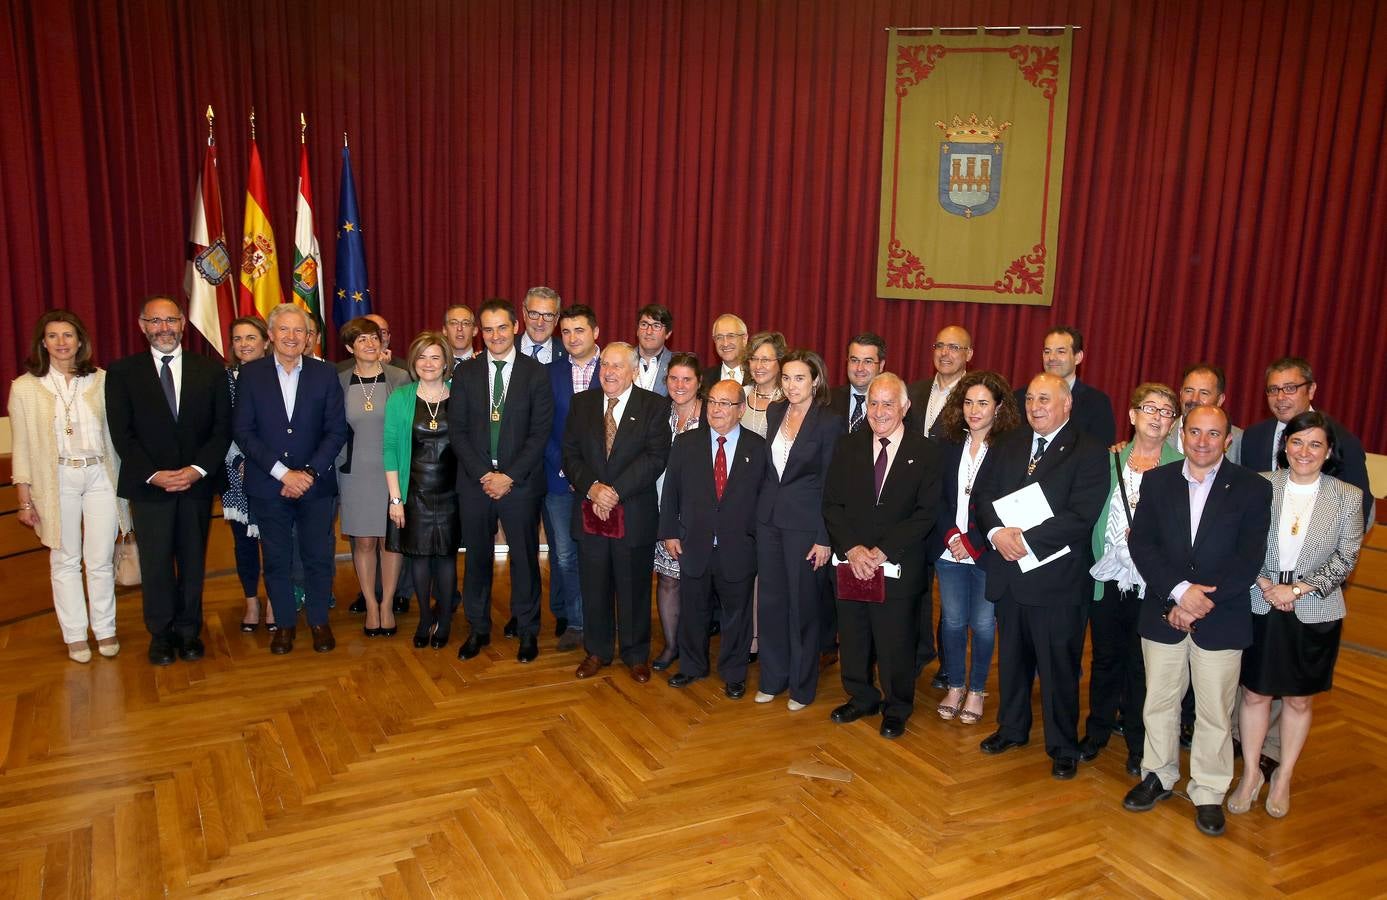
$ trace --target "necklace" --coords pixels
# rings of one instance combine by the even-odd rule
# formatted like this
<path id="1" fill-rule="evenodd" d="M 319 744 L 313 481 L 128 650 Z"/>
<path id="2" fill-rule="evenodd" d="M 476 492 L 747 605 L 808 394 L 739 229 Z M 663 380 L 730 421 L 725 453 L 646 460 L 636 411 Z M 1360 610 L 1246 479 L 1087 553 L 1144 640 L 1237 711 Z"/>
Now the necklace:
<path id="1" fill-rule="evenodd" d="M 988 446 L 984 439 L 978 450 L 969 463 L 964 491 L 965 495 L 970 495 L 979 468 L 987 453 Z M 967 438 L 967 443 L 965 447 L 965 453 L 972 444 L 973 440 L 971 434 Z"/>
<path id="2" fill-rule="evenodd" d="M 53 383 L 55 393 L 62 404 L 64 413 L 64 434 L 71 437 L 74 433 L 72 413 L 76 400 L 79 379 L 75 377 L 71 379 L 72 389 L 70 393 L 65 393 L 60 379 L 56 377 L 54 371 L 50 368 L 50 379 Z"/>
<path id="3" fill-rule="evenodd" d="M 425 405 L 430 417 L 428 424 L 428 429 L 435 432 L 438 428 L 438 416 L 441 409 L 441 405 L 448 397 L 446 392 L 439 396 L 435 402 L 432 402 L 421 393 L 419 398 Z"/>
<path id="4" fill-rule="evenodd" d="M 1135 471 L 1129 464 L 1123 468 L 1123 477 L 1127 490 L 1127 500 L 1130 511 L 1135 512 L 1139 499 L 1139 493 L 1143 475 L 1142 471 Z"/>
<path id="5" fill-rule="evenodd" d="M 1302 520 L 1313 507 L 1318 492 L 1316 485 L 1316 490 L 1305 495 L 1306 501 L 1289 504 L 1289 496 L 1286 501 L 1290 507 L 1292 518 L 1292 522 L 1289 532 L 1291 536 L 1299 536 Z"/>
<path id="6" fill-rule="evenodd" d="M 359 374 L 353 373 L 354 382 L 361 386 L 364 397 L 363 407 L 363 411 L 370 412 L 374 410 L 373 397 L 379 382 L 374 380 L 368 383 Z"/>

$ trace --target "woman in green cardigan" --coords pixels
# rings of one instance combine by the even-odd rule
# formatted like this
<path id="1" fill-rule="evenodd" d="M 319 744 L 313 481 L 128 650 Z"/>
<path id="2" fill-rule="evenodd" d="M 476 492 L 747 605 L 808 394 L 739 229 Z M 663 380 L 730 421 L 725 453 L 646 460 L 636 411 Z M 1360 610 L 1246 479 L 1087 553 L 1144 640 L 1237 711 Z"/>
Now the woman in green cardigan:
<path id="1" fill-rule="evenodd" d="M 1127 541 L 1144 473 L 1157 466 L 1183 459 L 1180 453 L 1165 442 L 1181 407 L 1173 389 L 1159 383 L 1142 383 L 1131 394 L 1129 418 L 1135 430 L 1132 441 L 1109 457 L 1110 494 L 1092 534 L 1093 556 L 1097 561 L 1089 572 L 1095 580 L 1095 592 L 1090 614 L 1092 645 L 1090 710 L 1086 723 L 1086 734 L 1080 745 L 1081 759 L 1091 760 L 1107 742 L 1116 725 L 1121 711 L 1127 751 L 1127 773 L 1139 776 L 1144 739 L 1142 712 L 1145 694 L 1145 674 L 1137 623 L 1145 585 L 1129 555 Z"/>

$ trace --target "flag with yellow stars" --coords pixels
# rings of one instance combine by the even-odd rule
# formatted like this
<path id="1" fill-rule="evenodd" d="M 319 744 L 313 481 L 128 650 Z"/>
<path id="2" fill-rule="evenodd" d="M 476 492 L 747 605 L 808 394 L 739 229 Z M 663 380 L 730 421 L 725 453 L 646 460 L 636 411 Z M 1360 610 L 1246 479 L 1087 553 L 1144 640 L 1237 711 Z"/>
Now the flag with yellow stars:
<path id="1" fill-rule="evenodd" d="M 336 224 L 336 253 L 333 316 L 334 327 L 339 330 L 349 320 L 372 312 L 364 244 L 358 204 L 351 166 L 349 149 L 344 143 L 340 186 L 338 218 Z"/>

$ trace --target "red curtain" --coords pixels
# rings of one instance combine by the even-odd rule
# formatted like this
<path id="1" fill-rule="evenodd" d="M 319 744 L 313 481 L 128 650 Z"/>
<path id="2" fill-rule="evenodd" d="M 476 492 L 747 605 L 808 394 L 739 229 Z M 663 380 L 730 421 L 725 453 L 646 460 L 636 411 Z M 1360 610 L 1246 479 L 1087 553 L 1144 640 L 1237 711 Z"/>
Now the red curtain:
<path id="1" fill-rule="evenodd" d="M 837 375 L 848 335 L 869 328 L 888 336 L 892 368 L 913 379 L 931 371 L 927 346 L 940 326 L 958 321 L 975 334 L 975 363 L 1022 380 L 1038 368 L 1042 333 L 1053 323 L 1074 323 L 1087 335 L 1082 377 L 1110 392 L 1119 406 L 1140 379 L 1176 380 L 1183 363 L 1209 358 L 1228 367 L 1232 413 L 1243 424 L 1265 416 L 1260 370 L 1273 357 L 1298 352 L 1316 364 L 1319 405 L 1348 423 L 1372 450 L 1387 451 L 1387 419 L 1378 413 L 1387 261 L 1387 12 L 1377 0 L 945 2 L 646 0 L 374 0 L 94 2 L 5 0 L 0 47 L 0 279 L 10 303 L 0 318 L 0 372 L 17 372 L 37 314 L 54 304 L 74 308 L 92 326 L 101 361 L 142 346 L 134 311 L 141 295 L 181 285 L 190 201 L 210 102 L 216 109 L 228 234 L 239 243 L 250 107 L 254 104 L 281 251 L 291 248 L 298 112 L 306 112 L 326 270 L 331 273 L 341 134 L 350 131 L 374 296 L 399 338 L 439 323 L 444 305 L 548 285 L 599 310 L 604 339 L 633 338 L 636 308 L 663 301 L 676 315 L 674 343 L 710 356 L 709 322 L 724 309 L 825 352 Z M 1057 296 L 1053 309 L 890 301 L 873 298 L 887 25 L 1076 24 Z"/>

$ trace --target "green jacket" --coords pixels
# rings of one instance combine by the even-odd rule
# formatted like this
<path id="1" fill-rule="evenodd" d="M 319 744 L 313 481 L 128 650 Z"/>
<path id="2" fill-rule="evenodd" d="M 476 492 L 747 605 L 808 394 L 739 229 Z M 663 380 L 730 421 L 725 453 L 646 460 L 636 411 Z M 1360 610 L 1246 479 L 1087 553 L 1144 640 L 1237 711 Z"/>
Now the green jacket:
<path id="1" fill-rule="evenodd" d="M 1118 470 L 1113 466 L 1112 459 L 1113 454 L 1108 452 L 1108 471 L 1110 482 L 1108 495 L 1092 534 L 1092 554 L 1095 562 L 1102 557 L 1112 495 L 1118 484 Z M 1184 455 L 1169 444 L 1163 443 L 1160 451 L 1159 466 L 1184 459 Z M 1125 466 L 1134 448 L 1134 443 L 1129 442 L 1119 455 L 1119 466 Z M 1101 600 L 1103 593 L 1103 584 L 1095 581 L 1094 590 L 1094 601 Z"/>
<path id="2" fill-rule="evenodd" d="M 412 450 L 412 431 L 417 397 L 418 383 L 411 381 L 394 389 L 388 397 L 386 405 L 383 440 L 383 453 L 384 471 L 397 473 L 401 499 L 407 496 Z"/>

